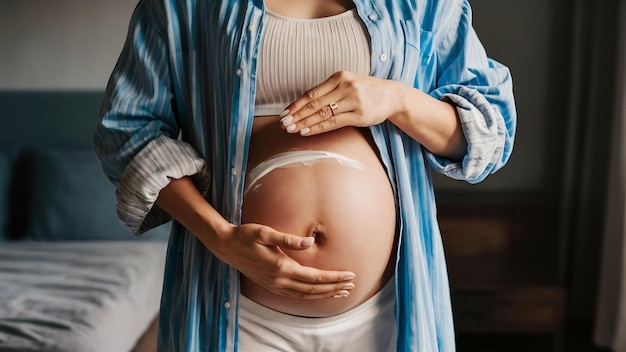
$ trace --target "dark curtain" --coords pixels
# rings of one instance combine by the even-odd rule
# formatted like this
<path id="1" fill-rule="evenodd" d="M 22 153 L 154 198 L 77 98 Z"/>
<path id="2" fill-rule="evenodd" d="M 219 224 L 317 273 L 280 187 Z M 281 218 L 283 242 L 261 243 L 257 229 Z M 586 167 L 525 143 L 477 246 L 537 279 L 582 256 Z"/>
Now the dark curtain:
<path id="1" fill-rule="evenodd" d="M 620 34 L 624 9 L 623 0 L 576 0 L 563 2 L 563 6 L 573 6 L 571 42 L 571 69 L 569 93 L 567 108 L 566 139 L 562 180 L 560 230 L 562 247 L 561 264 L 561 278 L 567 290 L 566 305 L 566 316 L 571 319 L 594 319 L 596 312 L 604 232 L 607 207 L 607 194 L 611 191 L 608 185 L 614 135 L 619 98 Z"/>
<path id="2" fill-rule="evenodd" d="M 626 144 L 623 139 L 626 134 L 626 7 L 626 0 L 619 3 L 618 18 L 617 71 L 614 79 L 617 83 L 614 96 L 615 97 L 610 156 L 609 178 L 606 190 L 606 212 L 605 216 L 603 246 L 601 254 L 600 288 L 598 294 L 595 339 L 599 345 L 610 347 L 615 351 L 626 351 L 626 284 L 626 224 L 625 220 L 626 210 Z"/>

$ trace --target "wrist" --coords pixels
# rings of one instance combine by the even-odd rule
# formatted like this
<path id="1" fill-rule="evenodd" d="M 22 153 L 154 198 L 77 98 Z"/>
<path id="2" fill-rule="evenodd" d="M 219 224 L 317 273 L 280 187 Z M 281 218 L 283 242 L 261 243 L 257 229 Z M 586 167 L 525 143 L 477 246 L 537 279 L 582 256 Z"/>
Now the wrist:
<path id="1" fill-rule="evenodd" d="M 203 211 L 197 214 L 197 224 L 192 231 L 192 232 L 205 246 L 208 250 L 216 254 L 219 250 L 221 243 L 229 238 L 236 226 L 229 222 L 216 211 L 212 208 L 208 211 Z"/>
<path id="2" fill-rule="evenodd" d="M 408 120 L 411 118 L 411 105 L 415 104 L 416 94 L 422 93 L 399 82 L 391 81 L 390 90 L 392 99 L 391 99 L 391 115 L 387 118 L 390 122 L 399 127 L 403 125 Z"/>
<path id="3" fill-rule="evenodd" d="M 203 243 L 208 250 L 213 251 L 218 249 L 220 241 L 228 236 L 232 231 L 233 226 L 201 195 L 189 177 L 173 180 L 161 191 L 157 200 L 158 205 L 186 228 Z"/>
<path id="4" fill-rule="evenodd" d="M 445 101 L 437 99 L 419 90 L 402 84 L 402 92 L 396 91 L 392 92 L 399 97 L 395 114 L 389 117 L 389 121 L 399 128 L 427 149 L 434 154 L 454 160 L 461 160 L 466 150 L 466 144 L 465 139 L 455 106 Z"/>

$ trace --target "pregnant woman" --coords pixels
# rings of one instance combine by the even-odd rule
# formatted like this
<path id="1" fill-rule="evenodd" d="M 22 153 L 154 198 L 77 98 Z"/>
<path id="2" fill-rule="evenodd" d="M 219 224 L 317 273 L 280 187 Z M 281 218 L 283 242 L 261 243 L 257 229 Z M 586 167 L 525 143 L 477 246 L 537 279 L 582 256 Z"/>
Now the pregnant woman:
<path id="1" fill-rule="evenodd" d="M 348 126 L 321 134 L 305 137 L 298 133 L 287 133 L 294 128 L 293 115 L 284 108 L 335 73 L 344 70 L 365 75 L 369 73 L 369 41 L 356 12 L 345 3 L 320 8 L 284 10 L 272 1 L 267 1 L 264 31 L 260 47 L 254 117 L 248 157 L 248 173 L 244 193 L 242 222 L 267 225 L 281 232 L 315 238 L 312 248 L 302 251 L 286 251 L 288 255 L 303 265 L 326 270 L 348 270 L 357 276 L 338 295 L 347 297 L 341 300 L 331 299 L 307 301 L 275 295 L 243 276 L 242 293 L 257 302 L 289 314 L 314 317 L 336 315 L 356 306 L 377 292 L 392 276 L 391 248 L 394 242 L 396 214 L 392 188 L 368 129 Z M 338 115 L 339 103 L 333 102 L 321 107 L 324 112 Z M 316 11 L 332 15 L 319 18 Z"/>
<path id="2" fill-rule="evenodd" d="M 137 234 L 174 218 L 168 252 L 160 316 L 159 349 L 168 351 L 454 351 L 454 338 L 446 271 L 428 166 L 451 177 L 477 183 L 503 166 L 511 153 L 516 119 L 509 72 L 505 67 L 487 57 L 471 25 L 471 8 L 465 0 L 363 1 L 327 0 L 203 1 L 141 0 L 133 15 L 126 43 L 110 80 L 93 142 L 106 174 L 117 185 L 118 215 Z"/>

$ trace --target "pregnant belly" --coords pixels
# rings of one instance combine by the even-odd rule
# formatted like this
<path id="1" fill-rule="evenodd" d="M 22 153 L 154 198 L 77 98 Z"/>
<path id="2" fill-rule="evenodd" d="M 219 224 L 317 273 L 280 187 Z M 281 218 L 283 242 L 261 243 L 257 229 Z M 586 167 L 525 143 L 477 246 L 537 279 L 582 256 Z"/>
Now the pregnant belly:
<path id="1" fill-rule="evenodd" d="M 277 117 L 256 117 L 254 123 L 249 154 L 248 171 L 274 155 L 295 150 L 325 151 L 350 159 L 352 163 L 330 158 L 304 163 L 289 164 L 260 176 L 245 195 L 242 212 L 242 222 L 264 224 L 279 231 L 301 236 L 315 236 L 314 247 L 305 250 L 285 252 L 301 264 L 327 270 L 349 270 L 356 274 L 355 287 L 347 298 L 332 298 L 320 300 L 307 300 L 277 296 L 250 281 L 245 276 L 241 278 L 242 294 L 258 303 L 273 309 L 290 314 L 313 317 L 332 316 L 346 311 L 360 304 L 376 293 L 393 275 L 393 257 L 396 229 L 396 215 L 393 194 L 387 175 L 378 157 L 366 131 L 354 128 L 345 128 L 318 136 L 303 137 L 296 135 L 289 135 L 279 127 Z"/>

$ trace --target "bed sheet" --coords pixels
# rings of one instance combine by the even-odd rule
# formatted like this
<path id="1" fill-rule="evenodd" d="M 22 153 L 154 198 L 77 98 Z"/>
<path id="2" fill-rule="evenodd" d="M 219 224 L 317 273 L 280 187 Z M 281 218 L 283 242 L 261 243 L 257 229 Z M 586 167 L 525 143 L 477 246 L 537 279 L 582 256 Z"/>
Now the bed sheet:
<path id="1" fill-rule="evenodd" d="M 70 352 L 129 351 L 157 314 L 162 286 L 166 246 L 165 242 L 134 242 L 79 241 L 73 242 L 14 242 L 0 244 L 0 351 L 57 351 Z"/>

